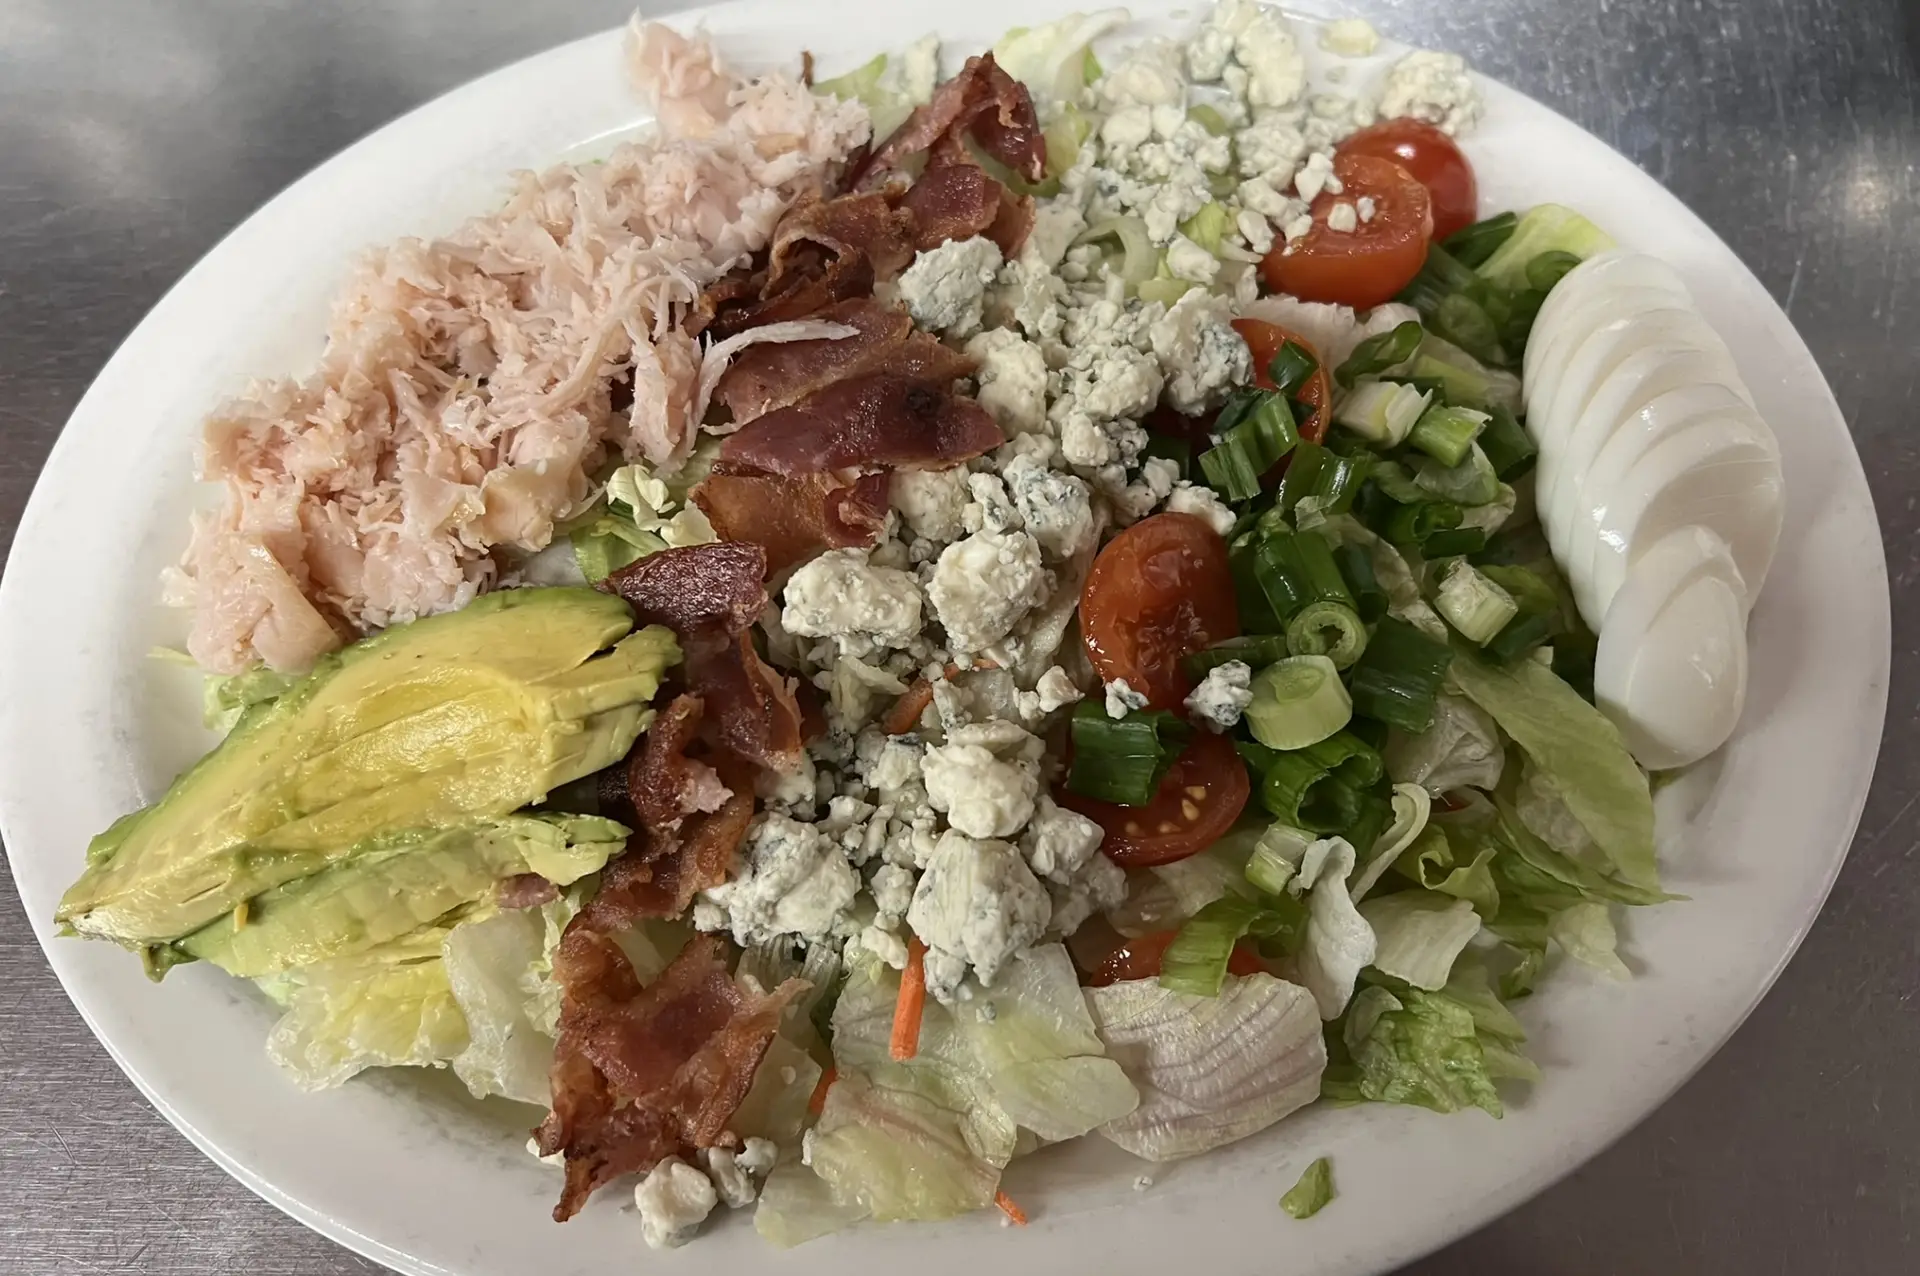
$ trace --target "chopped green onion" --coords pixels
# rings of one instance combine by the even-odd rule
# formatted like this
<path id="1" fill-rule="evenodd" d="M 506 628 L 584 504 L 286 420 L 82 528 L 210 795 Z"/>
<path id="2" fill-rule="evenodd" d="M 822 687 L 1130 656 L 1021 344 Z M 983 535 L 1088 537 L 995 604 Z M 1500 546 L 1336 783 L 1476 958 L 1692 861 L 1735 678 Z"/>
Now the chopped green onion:
<path id="1" fill-rule="evenodd" d="M 1217 254 L 1233 220 L 1226 207 L 1219 203 L 1210 201 L 1191 217 L 1180 224 L 1179 231 L 1210 254 Z"/>
<path id="2" fill-rule="evenodd" d="M 1187 118 L 1200 125 L 1212 136 L 1226 136 L 1232 132 L 1232 128 L 1218 110 L 1209 105 L 1199 104 L 1188 109 Z"/>
<path id="3" fill-rule="evenodd" d="M 1244 716 L 1255 739 L 1271 748 L 1284 751 L 1299 749 L 1320 742 L 1338 731 L 1351 719 L 1353 706 L 1333 661 L 1324 656 L 1293 656 L 1270 665 L 1252 680 L 1253 699 Z"/>
<path id="4" fill-rule="evenodd" d="M 1360 487 L 1373 465 L 1370 455 L 1342 456 L 1317 443 L 1302 441 L 1296 448 L 1280 481 L 1274 509 L 1289 514 L 1308 496 L 1316 498 L 1320 512 L 1329 515 L 1349 512 Z"/>
<path id="5" fill-rule="evenodd" d="M 1384 774 L 1384 761 L 1377 749 L 1350 730 L 1343 730 L 1301 752 L 1329 770 L 1337 780 L 1357 790 L 1365 790 L 1378 783 Z"/>
<path id="6" fill-rule="evenodd" d="M 1247 880 L 1257 888 L 1272 895 L 1282 895 L 1296 873 L 1308 846 L 1316 839 L 1312 833 L 1275 821 L 1258 839 L 1244 872 Z"/>
<path id="7" fill-rule="evenodd" d="M 1429 410 L 1432 396 L 1410 384 L 1386 381 L 1364 381 L 1354 386 L 1341 402 L 1333 417 L 1337 423 L 1381 448 L 1395 447 L 1404 441 L 1424 412 Z"/>
<path id="8" fill-rule="evenodd" d="M 1369 550 L 1364 545 L 1349 543 L 1337 547 L 1334 552 L 1336 563 L 1353 599 L 1356 612 L 1363 622 L 1370 624 L 1386 614 L 1391 602 L 1378 580 Z"/>
<path id="9" fill-rule="evenodd" d="M 1479 288 L 1481 282 L 1473 269 L 1461 263 L 1439 244 L 1429 244 L 1425 261 L 1420 271 L 1398 296 L 1399 300 L 1413 307 L 1430 320 L 1446 298 Z"/>
<path id="10" fill-rule="evenodd" d="M 1272 815 L 1289 825 L 1322 834 L 1341 834 L 1359 818 L 1363 804 L 1361 792 L 1334 775 L 1328 768 L 1303 752 L 1277 753 L 1262 777 L 1261 802 Z"/>
<path id="11" fill-rule="evenodd" d="M 1511 565 L 1477 564 L 1478 570 L 1508 593 L 1521 611 L 1540 614 L 1556 613 L 1561 605 L 1553 584 L 1535 571 L 1525 567 Z"/>
<path id="12" fill-rule="evenodd" d="M 1484 565 L 1477 569 L 1487 579 L 1506 592 L 1516 605 L 1516 614 L 1490 639 L 1482 644 L 1490 657 L 1502 664 L 1510 664 L 1528 656 L 1559 635 L 1562 629 L 1559 600 L 1552 585 L 1531 570 L 1518 566 Z"/>
<path id="13" fill-rule="evenodd" d="M 1460 264 L 1470 268 L 1478 267 L 1512 236 L 1519 220 L 1517 213 L 1510 211 L 1476 222 L 1441 241 L 1444 247 Z"/>
<path id="14" fill-rule="evenodd" d="M 1343 387 L 1350 387 L 1361 378 L 1376 376 L 1410 360 L 1416 354 L 1425 334 L 1419 321 L 1407 320 L 1389 331 L 1368 338 L 1361 342 L 1335 372 L 1336 381 Z"/>
<path id="15" fill-rule="evenodd" d="M 1186 921 L 1163 955 L 1159 983 L 1169 990 L 1207 997 L 1219 995 L 1234 948 L 1244 936 L 1273 937 L 1304 927 L 1305 911 L 1295 900 L 1254 900 L 1238 894 L 1229 894 L 1207 904 Z"/>
<path id="16" fill-rule="evenodd" d="M 1556 636 L 1559 627 L 1553 615 L 1522 612 L 1509 621 L 1494 637 L 1484 644 L 1486 653 L 1498 663 L 1511 664 L 1531 655 Z"/>
<path id="17" fill-rule="evenodd" d="M 1547 296 L 1545 291 L 1530 288 L 1505 299 L 1507 314 L 1496 319 L 1499 328 L 1503 349 L 1523 351 L 1530 336 L 1532 328 Z"/>
<path id="18" fill-rule="evenodd" d="M 1486 646 L 1519 612 L 1519 606 L 1511 594 L 1463 560 L 1456 560 L 1442 578 L 1438 586 L 1434 604 L 1437 611 L 1464 637 L 1477 646 Z"/>
<path id="19" fill-rule="evenodd" d="M 1484 373 L 1424 352 L 1415 358 L 1406 378 L 1411 384 L 1434 390 L 1449 404 L 1479 407 L 1486 405 L 1492 392 L 1492 378 Z"/>
<path id="20" fill-rule="evenodd" d="M 1170 711 L 1134 711 L 1117 720 L 1109 718 L 1099 700 L 1085 700 L 1077 707 L 1070 724 L 1074 755 L 1066 786 L 1072 792 L 1099 800 L 1137 807 L 1151 802 L 1163 777 L 1183 749 L 1190 734 L 1190 727 Z"/>
<path id="21" fill-rule="evenodd" d="M 1450 647 L 1393 616 L 1380 620 L 1367 649 L 1353 670 L 1351 692 L 1355 709 L 1359 713 L 1411 733 L 1423 732 L 1432 724 L 1435 701 L 1452 658 Z"/>
<path id="22" fill-rule="evenodd" d="M 1549 293 L 1562 278 L 1581 263 L 1581 258 L 1570 252 L 1562 250 L 1550 250 L 1539 254 L 1527 261 L 1524 271 L 1528 287 Z"/>
<path id="23" fill-rule="evenodd" d="M 1230 501 L 1249 500 L 1260 493 L 1260 478 L 1297 445 L 1300 437 L 1283 395 L 1268 393 L 1253 401 L 1235 400 L 1221 414 L 1224 421 L 1230 412 L 1236 416 L 1231 425 L 1217 426 L 1217 444 L 1201 455 L 1200 465 L 1209 485 L 1220 491 Z"/>
<path id="24" fill-rule="evenodd" d="M 1188 292 L 1202 286 L 1194 281 L 1157 276 L 1140 283 L 1135 291 L 1141 301 L 1149 303 L 1157 302 L 1170 307 Z"/>
<path id="25" fill-rule="evenodd" d="M 1456 529 L 1460 526 L 1462 511 L 1456 503 L 1435 500 L 1416 504 L 1395 506 L 1383 521 L 1380 528 L 1381 534 L 1390 542 L 1403 548 L 1424 549 L 1426 542 L 1435 534 Z"/>
<path id="26" fill-rule="evenodd" d="M 1487 536 L 1483 528 L 1463 526 L 1456 529 L 1446 529 L 1433 532 L 1419 542 L 1419 550 L 1423 557 L 1434 559 L 1475 554 L 1485 547 Z"/>
<path id="27" fill-rule="evenodd" d="M 1161 259 L 1159 250 L 1153 245 L 1143 220 L 1139 216 L 1126 215 L 1096 221 L 1074 239 L 1075 246 L 1111 239 L 1118 243 L 1123 253 L 1123 259 L 1118 274 L 1131 289 L 1155 276 Z"/>
<path id="28" fill-rule="evenodd" d="M 1339 602 L 1320 601 L 1302 608 L 1287 624 L 1287 644 L 1294 655 L 1325 655 L 1338 669 L 1348 668 L 1359 659 L 1367 644 L 1367 631 L 1354 607 Z"/>
<path id="29" fill-rule="evenodd" d="M 1518 291 L 1526 282 L 1525 267 L 1545 251 L 1560 250 L 1582 259 L 1614 246 L 1614 241 L 1585 217 L 1560 205 L 1542 204 L 1529 209 L 1520 219 L 1515 232 L 1495 253 L 1474 269 L 1493 289 L 1509 292 Z"/>
<path id="30" fill-rule="evenodd" d="M 1277 634 L 1283 631 L 1283 622 L 1274 609 L 1260 580 L 1258 569 L 1262 539 L 1256 532 L 1248 532 L 1230 542 L 1229 566 L 1234 585 L 1240 621 L 1244 631 L 1256 634 Z"/>
<path id="31" fill-rule="evenodd" d="M 1393 808 L 1390 800 L 1370 793 L 1363 800 L 1360 813 L 1342 835 L 1353 845 L 1364 863 L 1371 863 L 1371 852 L 1378 841 L 1388 830 L 1393 820 Z"/>
<path id="32" fill-rule="evenodd" d="M 1403 464 L 1395 460 L 1384 460 L 1374 467 L 1370 477 L 1385 495 L 1400 504 L 1415 504 L 1432 500 L 1432 494 L 1420 487 Z"/>
<path id="33" fill-rule="evenodd" d="M 1478 441 L 1491 463 L 1498 478 L 1511 483 L 1533 469 L 1537 456 L 1537 449 L 1523 427 L 1512 412 L 1501 406 L 1493 406 L 1489 412 L 1489 420 Z"/>
<path id="34" fill-rule="evenodd" d="M 1291 396 L 1303 387 L 1318 369 L 1318 359 L 1303 345 L 1290 339 L 1285 341 L 1268 365 L 1268 375 L 1278 393 Z"/>
<path id="35" fill-rule="evenodd" d="M 1499 365 L 1508 361 L 1500 342 L 1498 327 L 1490 305 L 1484 305 L 1465 292 L 1448 295 L 1442 299 L 1426 319 L 1435 334 L 1466 351 L 1484 362 Z"/>
<path id="36" fill-rule="evenodd" d="M 1303 607 L 1316 601 L 1332 601 L 1350 605 L 1352 601 L 1326 539 L 1313 531 L 1294 534 L 1267 535 L 1259 544 L 1253 565 L 1254 575 L 1277 621 L 1284 625 Z"/>
<path id="37" fill-rule="evenodd" d="M 1146 445 L 1141 452 L 1143 459 L 1159 458 L 1172 461 L 1178 468 L 1178 477 L 1183 480 L 1191 479 L 1193 460 L 1192 444 L 1189 439 L 1173 435 L 1149 432 Z"/>
<path id="38" fill-rule="evenodd" d="M 1424 412 L 1408 437 L 1408 443 L 1449 466 L 1458 465 L 1466 458 L 1469 449 L 1491 418 L 1487 413 L 1459 407 L 1433 407 Z"/>
<path id="39" fill-rule="evenodd" d="M 1286 637 L 1278 634 L 1251 634 L 1228 640 L 1183 657 L 1181 661 L 1182 671 L 1196 683 L 1205 678 L 1213 669 L 1230 662 L 1239 661 L 1257 670 L 1291 654 Z"/>
<path id="40" fill-rule="evenodd" d="M 1469 445 L 1466 455 L 1459 463 L 1450 465 L 1424 457 L 1416 468 L 1414 483 L 1428 495 L 1466 506 L 1486 505 L 1498 498 L 1500 481 L 1490 460 L 1477 445 Z"/>

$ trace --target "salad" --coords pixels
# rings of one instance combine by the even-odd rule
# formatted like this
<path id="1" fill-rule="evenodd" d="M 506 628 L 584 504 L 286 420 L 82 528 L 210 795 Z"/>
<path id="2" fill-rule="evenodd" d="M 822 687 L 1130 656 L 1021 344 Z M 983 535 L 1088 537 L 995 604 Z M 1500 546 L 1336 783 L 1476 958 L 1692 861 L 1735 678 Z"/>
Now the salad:
<path id="1" fill-rule="evenodd" d="M 1457 56 L 1383 53 L 1367 23 L 1299 24 L 1247 0 L 1221 0 L 1184 42 L 1128 39 L 1119 9 L 1018 29 L 956 67 L 933 37 L 830 78 L 734 75 L 707 41 L 635 19 L 626 51 L 660 125 L 597 163 L 522 175 L 508 204 L 443 238 L 383 248 L 357 268 L 311 375 L 250 387 L 207 422 L 205 476 L 223 488 L 169 579 L 222 741 L 157 800 L 96 837 L 58 921 L 136 951 L 156 980 L 180 964 L 212 963 L 284 1007 L 266 1048 L 302 1089 L 341 1085 L 368 1067 L 447 1066 L 475 1095 L 544 1109 L 528 1146 L 561 1172 L 556 1221 L 630 1179 L 647 1244 L 683 1244 L 724 1201 L 781 1246 L 856 1224 L 1023 1210 L 1000 1189 L 1006 1165 L 1044 1145 L 1092 1136 L 1159 1163 L 1242 1140 L 1319 1100 L 1503 1113 L 1502 1087 L 1539 1076 L 1512 1006 L 1571 961 L 1623 979 L 1615 907 L 1662 904 L 1650 772 L 1690 764 L 1728 739 L 1744 697 L 1746 619 L 1780 531 L 1779 450 L 1676 274 L 1557 205 L 1482 216 L 1473 166 L 1457 144 L 1481 119 L 1480 89 Z M 1316 1160 L 1280 1205 L 1305 1218 L 1334 1198 L 1334 1167 Z"/>

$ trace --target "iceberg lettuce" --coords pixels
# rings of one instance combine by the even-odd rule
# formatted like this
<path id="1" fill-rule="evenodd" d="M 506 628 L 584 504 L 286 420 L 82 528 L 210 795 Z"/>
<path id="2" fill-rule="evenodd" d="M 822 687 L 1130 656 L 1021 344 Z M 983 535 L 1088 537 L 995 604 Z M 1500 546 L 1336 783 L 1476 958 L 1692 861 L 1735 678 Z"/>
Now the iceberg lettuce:
<path id="1" fill-rule="evenodd" d="M 448 983 L 467 1025 L 469 1044 L 451 1060 L 453 1069 L 477 1099 L 497 1095 L 528 1104 L 546 1106 L 550 1095 L 549 1073 L 553 1055 L 555 1025 L 545 1006 L 549 1002 L 557 1019 L 557 990 L 549 994 L 552 944 L 578 907 L 573 900 L 565 896 L 539 908 L 508 910 L 451 928 L 442 947 Z"/>
<path id="2" fill-rule="evenodd" d="M 1471 901 L 1422 890 L 1412 890 L 1369 899 L 1358 909 L 1375 934 L 1377 950 L 1373 965 L 1379 971 L 1423 990 L 1438 990 L 1446 985 L 1456 959 L 1482 928 Z"/>
<path id="3" fill-rule="evenodd" d="M 1076 101 L 1087 82 L 1093 40 L 1131 21 L 1131 14 L 1122 7 L 1087 14 L 1076 12 L 1053 22 L 1010 30 L 991 48 L 995 60 L 1010 76 L 1026 85 L 1040 114 L 1046 118 L 1057 105 Z"/>
<path id="4" fill-rule="evenodd" d="M 1308 885 L 1308 922 L 1295 965 L 1299 981 L 1311 992 L 1323 1018 L 1332 1021 L 1345 1010 L 1360 971 L 1373 962 L 1377 945 L 1372 929 L 1353 904 L 1347 885 L 1356 861 L 1352 845 L 1336 837 L 1311 846 L 1298 879 Z"/>

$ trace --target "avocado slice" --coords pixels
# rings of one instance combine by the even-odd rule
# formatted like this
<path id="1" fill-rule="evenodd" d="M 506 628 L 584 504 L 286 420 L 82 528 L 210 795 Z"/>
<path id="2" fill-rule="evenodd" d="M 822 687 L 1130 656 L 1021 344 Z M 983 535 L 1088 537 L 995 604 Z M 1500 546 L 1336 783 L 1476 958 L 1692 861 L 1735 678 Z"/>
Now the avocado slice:
<path id="1" fill-rule="evenodd" d="M 274 887 L 247 901 L 242 908 L 177 941 L 172 947 L 185 957 L 206 960 L 236 976 L 255 978 L 346 956 L 392 940 L 432 922 L 463 904 L 481 900 L 502 878 L 533 871 L 563 887 L 599 869 L 624 847 L 628 829 L 614 821 L 589 816 L 517 816 L 441 830 L 412 829 L 375 837 L 321 872 Z"/>
<path id="2" fill-rule="evenodd" d="M 87 869 L 61 900 L 55 918 L 78 933 L 145 949 L 184 937 L 231 913 L 241 902 L 380 846 L 382 836 L 455 828 L 501 818 L 543 799 L 549 791 L 623 758 L 653 715 L 647 705 L 679 651 L 671 631 L 658 625 L 635 631 L 627 603 L 589 588 L 501 590 L 454 612 L 399 625 L 324 658 L 314 671 L 275 699 L 250 706 L 223 743 L 176 780 L 159 801 L 118 821 L 89 844 Z"/>

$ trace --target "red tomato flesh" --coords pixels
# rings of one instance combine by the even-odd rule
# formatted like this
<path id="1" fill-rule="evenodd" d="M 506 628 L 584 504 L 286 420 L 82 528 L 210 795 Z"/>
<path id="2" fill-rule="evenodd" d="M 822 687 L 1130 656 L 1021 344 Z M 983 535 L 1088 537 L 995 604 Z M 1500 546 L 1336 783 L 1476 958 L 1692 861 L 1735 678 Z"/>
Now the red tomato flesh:
<path id="1" fill-rule="evenodd" d="M 1056 794 L 1059 803 L 1099 823 L 1104 831 L 1101 850 L 1122 867 L 1144 867 L 1173 862 L 1200 852 L 1224 835 L 1238 819 L 1251 793 L 1246 768 L 1227 737 L 1196 729 L 1193 739 L 1165 776 L 1150 803 L 1143 806 L 1125 806 L 1096 800 L 1062 789 Z"/>
<path id="2" fill-rule="evenodd" d="M 1268 289 L 1310 301 L 1343 304 L 1364 310 L 1393 298 L 1421 269 L 1434 228 L 1431 197 L 1424 186 L 1393 161 L 1350 152 L 1336 156 L 1334 172 L 1342 187 L 1340 193 L 1324 192 L 1310 205 L 1314 228 L 1293 243 L 1276 245 L 1260 265 Z M 1373 217 L 1356 223 L 1351 231 L 1335 231 L 1327 224 L 1333 208 L 1343 203 L 1356 211 L 1362 197 L 1372 201 Z"/>
<path id="3" fill-rule="evenodd" d="M 1439 128 L 1418 120 L 1402 118 L 1384 121 L 1360 131 L 1338 144 L 1337 154 L 1370 156 L 1395 163 L 1426 188 L 1431 200 L 1434 238 L 1444 239 L 1478 219 L 1477 181 L 1473 168 L 1454 140 Z"/>
<path id="4" fill-rule="evenodd" d="M 1159 977 L 1165 953 L 1177 935 L 1177 930 L 1169 929 L 1134 938 L 1121 938 L 1118 946 L 1087 975 L 1084 981 L 1085 986 L 1100 987 L 1119 982 Z M 1265 968 L 1252 945 L 1243 940 L 1235 946 L 1228 959 L 1228 974 L 1242 976 L 1261 972 Z"/>
<path id="5" fill-rule="evenodd" d="M 1183 513 L 1165 513 L 1145 519 L 1120 533 L 1099 552 L 1082 593 L 1080 620 L 1090 661 L 1105 682 L 1125 679 L 1129 686 L 1147 696 L 1149 708 L 1179 710 L 1192 685 L 1180 668 L 1180 657 L 1239 634 L 1237 611 L 1225 540 L 1202 519 Z"/>

